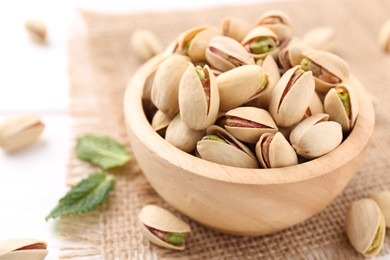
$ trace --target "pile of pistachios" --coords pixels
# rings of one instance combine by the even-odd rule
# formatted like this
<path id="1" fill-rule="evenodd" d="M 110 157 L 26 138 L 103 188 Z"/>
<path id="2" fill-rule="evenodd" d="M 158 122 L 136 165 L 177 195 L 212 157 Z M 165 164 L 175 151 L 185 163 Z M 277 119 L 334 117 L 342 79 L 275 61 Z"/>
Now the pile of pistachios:
<path id="1" fill-rule="evenodd" d="M 353 128 L 358 112 L 358 102 L 354 86 L 349 83 L 350 66 L 340 57 L 323 49 L 330 50 L 334 35 L 329 28 L 320 28 L 311 32 L 302 38 L 293 36 L 290 20 L 284 12 L 274 10 L 264 13 L 253 26 L 238 18 L 230 17 L 223 20 L 219 29 L 215 27 L 197 27 L 184 32 L 177 37 L 159 57 L 154 67 L 150 70 L 144 86 L 143 100 L 150 103 L 157 109 L 150 124 L 165 140 L 180 149 L 203 159 L 217 163 L 236 167 L 251 168 L 273 168 L 289 166 L 322 156 L 336 148 Z"/>

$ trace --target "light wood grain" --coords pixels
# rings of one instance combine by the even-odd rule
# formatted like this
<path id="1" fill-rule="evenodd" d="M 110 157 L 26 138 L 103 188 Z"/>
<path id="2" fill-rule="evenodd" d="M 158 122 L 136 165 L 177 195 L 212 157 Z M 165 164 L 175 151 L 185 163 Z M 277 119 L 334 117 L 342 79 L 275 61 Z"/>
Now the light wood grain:
<path id="1" fill-rule="evenodd" d="M 168 143 L 153 131 L 144 114 L 141 101 L 142 91 L 146 76 L 149 70 L 160 57 L 156 57 L 145 64 L 136 72 L 127 88 L 124 103 L 125 116 L 130 140 L 134 154 L 148 180 L 161 197 L 181 212 L 198 222 L 213 229 L 232 234 L 253 236 L 271 233 L 281 230 L 308 219 L 323 209 L 340 194 L 357 170 L 367 149 L 375 125 L 375 117 L 371 99 L 364 88 L 355 77 L 351 77 L 351 84 L 358 90 L 359 102 L 359 115 L 354 128 L 347 139 L 336 149 L 322 157 L 299 165 L 277 169 L 244 169 L 220 165 L 197 158 L 181 151 Z"/>

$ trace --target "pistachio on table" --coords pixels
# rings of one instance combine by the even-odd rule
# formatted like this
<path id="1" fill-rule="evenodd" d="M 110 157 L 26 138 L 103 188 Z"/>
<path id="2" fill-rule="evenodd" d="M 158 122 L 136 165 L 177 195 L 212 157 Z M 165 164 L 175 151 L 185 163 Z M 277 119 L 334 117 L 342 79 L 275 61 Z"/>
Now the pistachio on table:
<path id="1" fill-rule="evenodd" d="M 20 238 L 18 239 L 13 239 L 2 241 L 0 241 L 0 260 L 19 260 L 23 259 L 34 260 L 43 260 L 48 253 L 47 247 L 47 243 L 43 241 L 35 239 L 25 238 Z"/>
<path id="2" fill-rule="evenodd" d="M 162 51 L 162 44 L 159 39 L 153 32 L 148 30 L 141 29 L 133 32 L 130 39 L 130 43 L 133 51 L 140 61 L 145 61 L 151 58 Z"/>
<path id="3" fill-rule="evenodd" d="M 382 192 L 373 193 L 369 194 L 369 198 L 375 201 L 381 210 L 384 216 L 385 220 L 386 227 L 390 227 L 390 191 L 380 191 Z"/>
<path id="4" fill-rule="evenodd" d="M 386 230 L 384 217 L 380 209 L 374 200 L 368 199 L 362 199 L 353 202 L 350 206 L 346 218 L 346 229 L 347 235 L 353 247 L 365 256 L 370 257 L 377 255 L 383 246 Z"/>
<path id="5" fill-rule="evenodd" d="M 43 44 L 46 42 L 47 32 L 45 24 L 41 21 L 36 19 L 32 20 L 27 20 L 25 23 L 25 28 L 27 31 L 31 39 L 37 43 Z"/>
<path id="6" fill-rule="evenodd" d="M 27 115 L 20 115 L 12 117 L 8 119 L 0 125 L 0 147 L 9 153 L 23 148 L 37 141 L 44 129 L 44 125 L 41 120 L 38 116 L 26 114 Z"/>
<path id="7" fill-rule="evenodd" d="M 159 246 L 171 249 L 178 250 L 185 250 L 185 241 L 187 236 L 191 231 L 190 226 L 186 223 L 174 215 L 170 212 L 164 209 L 154 205 L 147 205 L 142 208 L 139 214 L 139 221 L 142 233 L 147 238 L 153 243 Z"/>

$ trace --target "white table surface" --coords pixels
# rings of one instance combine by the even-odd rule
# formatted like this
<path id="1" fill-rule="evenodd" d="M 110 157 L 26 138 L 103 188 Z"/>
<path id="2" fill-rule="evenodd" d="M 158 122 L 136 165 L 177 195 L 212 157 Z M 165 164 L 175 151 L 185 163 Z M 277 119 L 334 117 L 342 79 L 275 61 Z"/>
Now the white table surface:
<path id="1" fill-rule="evenodd" d="M 2 35 L 0 43 L 0 122 L 9 116 L 21 113 L 35 113 L 41 116 L 46 126 L 44 133 L 39 142 L 24 150 L 10 155 L 0 152 L 0 241 L 11 238 L 29 237 L 41 239 L 48 242 L 50 250 L 46 259 L 58 259 L 59 245 L 64 242 L 56 231 L 55 221 L 46 222 L 44 218 L 56 204 L 59 198 L 66 194 L 67 188 L 64 183 L 70 144 L 70 132 L 71 120 L 68 114 L 68 106 L 69 98 L 68 94 L 69 84 L 67 70 L 67 60 L 66 43 L 68 28 L 76 19 L 75 7 L 107 12 L 121 12 L 158 11 L 207 7 L 223 4 L 236 4 L 240 2 L 260 2 L 255 0 L 208 0 L 186 1 L 175 0 L 111 1 L 84 1 L 14 0 L 4 2 L 0 10 L 0 31 Z M 24 21 L 30 18 L 37 18 L 46 23 L 48 31 L 48 45 L 39 45 L 29 40 L 24 29 Z"/>

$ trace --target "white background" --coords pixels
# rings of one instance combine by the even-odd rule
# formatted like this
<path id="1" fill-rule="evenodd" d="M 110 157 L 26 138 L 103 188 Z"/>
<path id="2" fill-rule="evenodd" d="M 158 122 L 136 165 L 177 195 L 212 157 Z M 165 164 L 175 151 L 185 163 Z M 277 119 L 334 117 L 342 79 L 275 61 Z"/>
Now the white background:
<path id="1" fill-rule="evenodd" d="M 44 218 L 56 204 L 59 198 L 68 190 L 64 183 L 70 143 L 70 133 L 71 121 L 68 115 L 68 93 L 69 85 L 67 71 L 67 55 L 66 44 L 69 27 L 79 21 L 75 9 L 79 8 L 107 12 L 121 12 L 158 11 L 207 7 L 222 4 L 236 4 L 244 2 L 257 2 L 270 0 L 247 0 L 243 1 L 233 0 L 213 0 L 181 1 L 177 0 L 107 1 L 84 1 L 15 0 L 4 2 L 0 9 L 0 30 L 1 34 L 0 47 L 0 122 L 9 116 L 21 113 L 35 113 L 41 116 L 46 126 L 44 133 L 40 141 L 25 150 L 9 155 L 0 151 L 0 241 L 9 238 L 31 237 L 48 241 L 50 250 L 47 259 L 57 259 L 59 244 L 63 242 L 56 232 L 55 221 L 46 222 Z M 36 18 L 41 20 L 47 25 L 48 33 L 48 44 L 41 46 L 29 40 L 24 29 L 25 19 Z"/>

